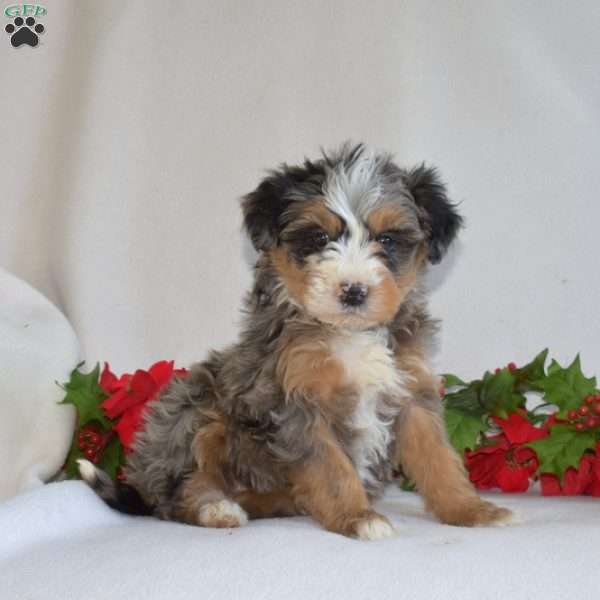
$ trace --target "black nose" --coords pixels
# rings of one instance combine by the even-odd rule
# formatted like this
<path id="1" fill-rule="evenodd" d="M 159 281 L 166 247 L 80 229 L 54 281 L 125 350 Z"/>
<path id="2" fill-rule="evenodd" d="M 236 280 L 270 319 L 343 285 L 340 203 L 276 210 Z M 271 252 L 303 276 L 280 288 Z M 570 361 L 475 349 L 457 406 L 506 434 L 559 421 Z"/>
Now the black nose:
<path id="1" fill-rule="evenodd" d="M 342 284 L 341 287 L 342 292 L 340 298 L 343 305 L 347 306 L 356 307 L 361 305 L 365 302 L 368 292 L 367 286 L 360 284 L 353 283 L 351 284 Z"/>

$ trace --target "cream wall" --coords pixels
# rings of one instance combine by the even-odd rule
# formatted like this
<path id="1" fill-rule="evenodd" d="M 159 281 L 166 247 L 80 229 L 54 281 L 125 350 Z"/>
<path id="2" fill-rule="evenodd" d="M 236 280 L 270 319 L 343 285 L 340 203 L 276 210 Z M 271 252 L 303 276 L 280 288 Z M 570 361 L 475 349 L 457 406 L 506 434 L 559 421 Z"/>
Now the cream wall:
<path id="1" fill-rule="evenodd" d="M 472 376 L 511 359 L 520 362 L 547 345 L 563 361 L 581 350 L 587 371 L 600 373 L 600 346 L 598 342 L 600 138 L 600 4 L 594 0 L 576 2 L 427 1 L 320 2 L 47 2 L 41 46 L 14 48 L 0 37 L 0 211 L 0 265 L 19 275 L 56 301 L 74 325 L 89 361 L 108 358 L 117 370 L 133 368 L 167 356 L 183 364 L 201 358 L 207 349 L 236 339 L 239 300 L 249 282 L 248 249 L 241 239 L 237 198 L 255 186 L 263 170 L 282 161 L 293 162 L 352 137 L 393 151 L 403 165 L 425 160 L 439 166 L 469 224 L 448 260 L 432 272 L 432 309 L 445 321 L 437 366 Z"/>

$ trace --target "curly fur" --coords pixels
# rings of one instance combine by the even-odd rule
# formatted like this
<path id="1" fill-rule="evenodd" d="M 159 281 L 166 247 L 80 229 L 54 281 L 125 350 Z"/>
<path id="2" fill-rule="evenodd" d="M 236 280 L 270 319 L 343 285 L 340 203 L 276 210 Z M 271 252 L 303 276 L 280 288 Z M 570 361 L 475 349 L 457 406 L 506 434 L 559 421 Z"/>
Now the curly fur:
<path id="1" fill-rule="evenodd" d="M 427 263 L 439 261 L 462 223 L 435 171 L 422 166 L 408 171 L 396 166 L 389 155 L 346 144 L 335 153 L 297 167 L 281 166 L 243 199 L 244 225 L 259 254 L 253 285 L 244 302 L 244 322 L 238 343 L 193 366 L 186 377 L 175 379 L 149 409 L 125 468 L 126 481 L 156 516 L 204 525 L 225 526 L 245 524 L 245 509 L 253 516 L 310 513 L 330 530 L 365 538 L 390 534 L 387 520 L 371 510 L 369 499 L 378 496 L 400 466 L 415 479 L 430 508 L 444 520 L 466 525 L 497 520 L 506 514 L 483 505 L 473 491 L 458 460 L 448 444 L 441 424 L 437 380 L 427 365 L 426 351 L 437 325 L 428 315 L 423 279 Z M 87 468 L 84 478 L 115 505 L 119 496 L 104 477 Z M 353 285 L 361 294 L 348 296 Z"/>

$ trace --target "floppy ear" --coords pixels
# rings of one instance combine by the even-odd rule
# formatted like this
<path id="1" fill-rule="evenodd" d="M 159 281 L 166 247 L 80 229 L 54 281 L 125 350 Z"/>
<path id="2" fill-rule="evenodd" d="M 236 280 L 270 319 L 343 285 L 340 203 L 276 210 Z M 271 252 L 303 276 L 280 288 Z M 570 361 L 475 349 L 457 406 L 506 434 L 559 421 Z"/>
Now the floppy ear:
<path id="1" fill-rule="evenodd" d="M 263 180 L 257 188 L 242 199 L 242 208 L 244 216 L 244 226 L 254 246 L 257 251 L 265 251 L 277 245 L 278 237 L 282 227 L 281 217 L 292 201 L 288 195 L 291 189 L 302 190 L 302 195 L 317 195 L 321 190 L 324 177 L 324 165 L 320 162 L 313 163 L 306 158 L 302 165 L 290 166 L 284 163 L 276 170 L 271 171 L 269 176 Z"/>
<path id="2" fill-rule="evenodd" d="M 242 199 L 242 207 L 244 218 L 244 227 L 257 251 L 268 250 L 277 244 L 279 229 L 279 220 L 284 208 L 284 196 L 287 186 L 286 176 L 275 171 L 271 176 L 264 179 L 257 188 Z"/>
<path id="3" fill-rule="evenodd" d="M 454 205 L 449 201 L 445 187 L 440 180 L 436 169 L 422 165 L 404 173 L 404 180 L 412 195 L 418 208 L 420 209 L 422 225 L 428 237 L 428 258 L 432 264 L 439 263 L 462 225 L 463 220 L 456 210 Z"/>

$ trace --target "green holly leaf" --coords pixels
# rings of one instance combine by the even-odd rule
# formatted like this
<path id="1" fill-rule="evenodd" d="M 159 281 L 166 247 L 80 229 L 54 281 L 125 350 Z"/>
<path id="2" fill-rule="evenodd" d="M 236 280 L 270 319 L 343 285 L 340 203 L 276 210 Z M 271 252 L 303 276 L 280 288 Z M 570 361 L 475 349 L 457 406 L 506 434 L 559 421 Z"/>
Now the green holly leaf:
<path id="1" fill-rule="evenodd" d="M 580 358 L 578 354 L 574 361 L 565 369 L 554 359 L 548 369 L 548 375 L 532 383 L 544 392 L 544 398 L 546 402 L 556 405 L 559 409 L 558 418 L 564 418 L 569 410 L 578 408 L 586 396 L 596 392 L 596 377 L 586 378 L 581 371 Z"/>
<path id="2" fill-rule="evenodd" d="M 485 372 L 480 392 L 480 403 L 489 413 L 502 418 L 507 418 L 509 414 L 524 406 L 526 400 L 524 395 L 515 391 L 515 385 L 516 379 L 515 374 L 511 373 L 508 369 L 503 369 L 496 373 Z"/>
<path id="3" fill-rule="evenodd" d="M 569 467 L 577 468 L 584 453 L 588 450 L 593 450 L 596 443 L 596 436 L 594 432 L 587 431 L 579 432 L 567 425 L 558 424 L 551 428 L 549 436 L 543 439 L 537 440 L 528 444 L 536 453 L 540 463 L 538 473 L 550 473 L 555 475 L 562 481 L 565 472 Z"/>
<path id="4" fill-rule="evenodd" d="M 416 484 L 412 481 L 408 479 L 404 478 L 401 482 L 400 484 L 400 488 L 404 491 L 412 492 L 416 491 Z"/>
<path id="5" fill-rule="evenodd" d="M 541 352 L 529 363 L 516 370 L 514 374 L 516 379 L 516 389 L 521 392 L 540 389 L 536 382 L 545 377 L 545 364 L 549 350 L 546 348 Z"/>
<path id="6" fill-rule="evenodd" d="M 466 387 L 468 384 L 455 375 L 448 373 L 442 375 L 444 386 L 446 389 L 457 387 Z"/>
<path id="7" fill-rule="evenodd" d="M 556 373 L 556 372 L 561 370 L 562 368 L 558 362 L 554 359 L 552 359 L 548 369 L 548 375 Z"/>
<path id="8" fill-rule="evenodd" d="M 124 464 L 125 460 L 123 448 L 116 434 L 108 443 L 104 449 L 98 466 L 103 470 L 114 480 L 116 479 L 118 468 Z"/>
<path id="9" fill-rule="evenodd" d="M 80 428 L 92 421 L 96 421 L 105 429 L 111 429 L 111 423 L 105 416 L 100 406 L 101 402 L 108 396 L 98 384 L 100 369 L 99 363 L 89 374 L 82 373 L 79 369 L 83 364 L 83 362 L 72 371 L 68 382 L 63 387 L 66 392 L 65 398 L 60 403 L 67 404 L 71 404 L 75 406 L 78 414 L 78 427 Z"/>
<path id="10" fill-rule="evenodd" d="M 117 436 L 112 433 L 112 436 L 100 454 L 101 458 L 97 465 L 101 469 L 105 471 L 113 480 L 116 479 L 118 469 L 124 464 L 125 460 L 124 450 Z M 77 462 L 80 459 L 86 459 L 83 452 L 79 449 L 76 443 L 73 443 L 64 467 L 64 471 L 68 479 L 81 479 Z"/>
<path id="11" fill-rule="evenodd" d="M 444 414 L 448 435 L 451 443 L 461 456 L 466 449 L 475 449 L 479 438 L 480 434 L 486 431 L 488 427 L 485 419 L 481 416 L 466 413 L 460 410 L 446 407 Z"/>
<path id="12" fill-rule="evenodd" d="M 447 393 L 444 398 L 444 403 L 446 408 L 461 411 L 476 416 L 481 416 L 486 412 L 480 401 L 480 393 L 482 384 L 481 380 L 474 380 L 465 387 L 454 392 Z"/>
<path id="13" fill-rule="evenodd" d="M 77 461 L 79 459 L 85 458 L 82 451 L 78 448 L 76 444 L 72 444 L 71 448 L 68 455 L 63 469 L 65 474 L 68 479 L 79 479 L 80 477 Z"/>
<path id="14" fill-rule="evenodd" d="M 539 425 L 545 422 L 548 418 L 548 414 L 537 413 L 530 411 L 529 411 L 527 415 L 526 414 L 528 420 L 534 425 Z"/>

